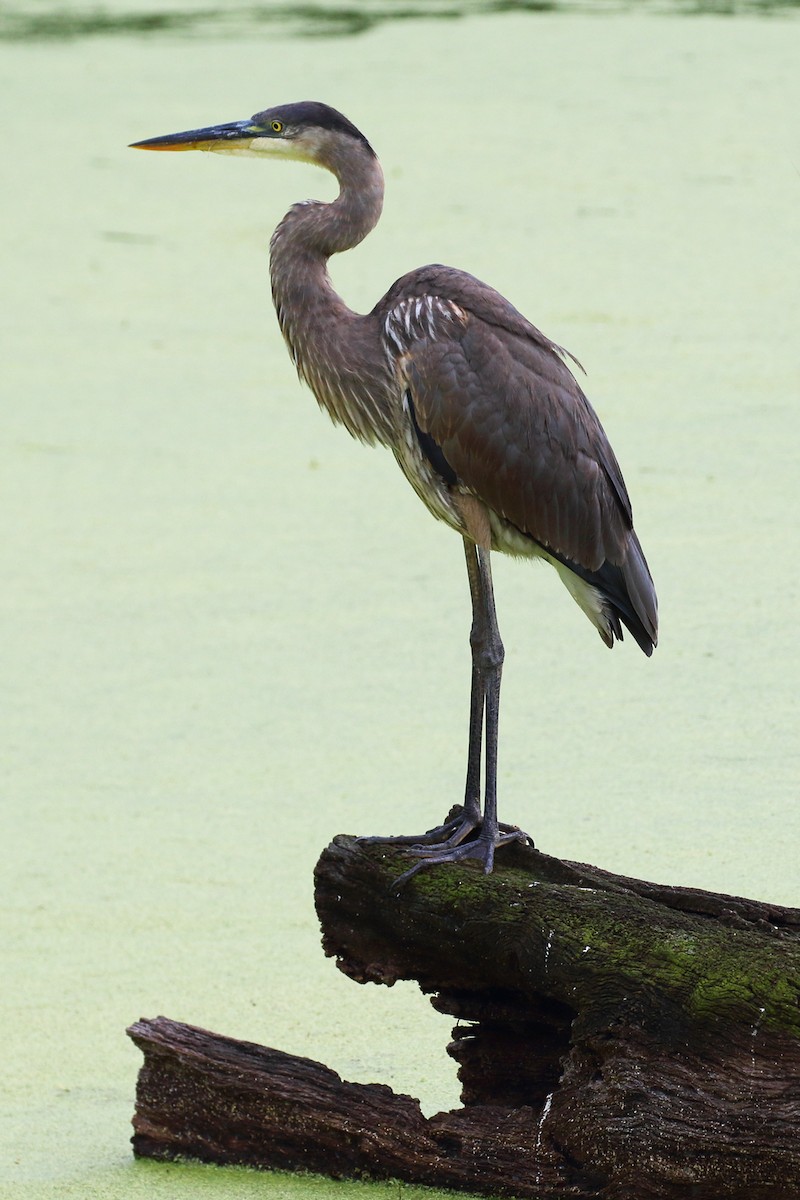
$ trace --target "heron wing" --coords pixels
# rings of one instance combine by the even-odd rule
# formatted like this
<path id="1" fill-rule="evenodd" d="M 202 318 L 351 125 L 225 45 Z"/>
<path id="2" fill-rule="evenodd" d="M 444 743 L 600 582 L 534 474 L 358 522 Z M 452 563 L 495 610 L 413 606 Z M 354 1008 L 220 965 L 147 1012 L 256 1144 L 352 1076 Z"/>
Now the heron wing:
<path id="1" fill-rule="evenodd" d="M 421 339 L 409 347 L 401 364 L 421 438 L 433 444 L 460 484 L 518 529 L 555 554 L 589 571 L 596 571 L 607 561 L 620 564 L 626 555 L 632 523 L 631 507 L 620 468 L 597 416 L 553 344 L 491 322 L 470 312 L 462 325 L 450 324 L 447 337 Z"/>

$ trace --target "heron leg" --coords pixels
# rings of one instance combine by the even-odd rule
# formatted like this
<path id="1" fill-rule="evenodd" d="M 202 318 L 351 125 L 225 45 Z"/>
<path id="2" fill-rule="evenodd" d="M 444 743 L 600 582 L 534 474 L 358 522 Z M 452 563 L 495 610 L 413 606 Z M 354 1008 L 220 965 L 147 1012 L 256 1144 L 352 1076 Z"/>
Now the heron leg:
<path id="1" fill-rule="evenodd" d="M 464 803 L 463 808 L 455 817 L 421 835 L 399 835 L 392 837 L 365 837 L 358 840 L 367 843 L 383 843 L 411 847 L 435 847 L 435 852 L 462 844 L 481 824 L 481 768 L 486 682 L 479 655 L 487 637 L 487 624 L 483 594 L 484 587 L 475 543 L 465 537 L 463 539 L 472 606 L 472 623 L 470 635 L 472 658 L 468 756 Z M 503 643 L 499 643 L 502 662 Z"/>
<path id="2" fill-rule="evenodd" d="M 419 842 L 409 847 L 409 852 L 419 856 L 420 861 L 398 878 L 396 883 L 401 885 L 425 866 L 473 858 L 479 861 L 487 874 L 492 871 L 496 846 L 512 841 L 531 842 L 529 836 L 516 827 L 499 823 L 497 813 L 497 764 L 499 705 L 504 650 L 499 631 L 494 600 L 489 551 L 464 538 L 473 614 L 470 642 L 472 651 L 472 679 L 468 759 L 464 807 L 455 830 L 446 838 L 433 845 Z M 480 793 L 481 764 L 484 733 L 486 754 L 483 813 L 481 817 Z M 478 828 L 477 838 L 466 840 Z"/>
<path id="3" fill-rule="evenodd" d="M 472 624 L 470 634 L 472 662 L 467 774 L 465 788 L 464 814 L 479 822 L 481 810 L 481 766 L 486 690 L 485 664 L 482 660 L 482 653 L 486 644 L 489 627 L 487 608 L 485 601 L 485 584 L 481 567 L 480 553 L 476 545 L 466 537 L 463 539 L 472 606 Z M 504 653 L 497 626 L 494 608 L 488 552 L 486 552 L 486 563 L 490 598 L 500 662 L 501 667 Z"/>
<path id="4" fill-rule="evenodd" d="M 531 842 L 529 836 L 515 826 L 498 823 L 497 813 L 497 761 L 499 702 L 504 650 L 496 617 L 489 551 L 465 537 L 464 545 L 472 605 L 472 623 L 470 635 L 472 662 L 468 755 L 464 805 L 455 817 L 421 835 L 358 838 L 360 842 L 402 846 L 421 859 L 395 882 L 400 885 L 424 867 L 443 862 L 455 862 L 467 858 L 478 859 L 487 874 L 492 871 L 496 846 L 512 841 Z M 481 774 L 484 734 L 486 750 L 484 803 L 481 815 Z"/>

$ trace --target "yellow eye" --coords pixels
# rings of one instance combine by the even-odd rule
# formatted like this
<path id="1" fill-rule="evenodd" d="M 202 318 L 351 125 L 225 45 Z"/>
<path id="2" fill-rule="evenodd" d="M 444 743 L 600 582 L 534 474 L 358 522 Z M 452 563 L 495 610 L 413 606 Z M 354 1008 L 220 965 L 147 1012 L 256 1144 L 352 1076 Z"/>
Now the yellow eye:
<path id="1" fill-rule="evenodd" d="M 277 120 L 271 121 L 271 128 L 273 132 L 278 133 L 282 132 L 284 127 L 283 122 Z"/>

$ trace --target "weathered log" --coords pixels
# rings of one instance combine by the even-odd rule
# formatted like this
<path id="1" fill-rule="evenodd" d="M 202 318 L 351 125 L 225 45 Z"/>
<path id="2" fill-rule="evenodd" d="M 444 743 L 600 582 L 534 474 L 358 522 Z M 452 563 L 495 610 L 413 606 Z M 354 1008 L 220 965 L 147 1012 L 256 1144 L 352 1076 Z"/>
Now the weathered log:
<path id="1" fill-rule="evenodd" d="M 133 1144 L 137 1156 L 167 1159 L 190 1157 L 204 1161 L 276 1169 L 315 1171 L 336 1177 L 398 1178 L 436 1185 L 502 1191 L 515 1176 L 516 1144 L 529 1130 L 531 1115 L 498 1108 L 488 1123 L 483 1109 L 477 1118 L 452 1121 L 449 1113 L 425 1120 L 418 1101 L 379 1084 L 349 1084 L 324 1065 L 159 1017 L 137 1022 L 127 1031 L 146 1056 L 138 1081 Z M 476 1154 L 486 1163 L 479 1180 L 474 1175 Z"/>
<path id="2" fill-rule="evenodd" d="M 661 886 L 550 858 L 524 846 L 505 847 L 488 878 L 469 865 L 447 865 L 417 875 L 400 891 L 392 883 L 409 863 L 403 852 L 339 837 L 322 855 L 316 869 L 316 900 L 325 950 L 353 980 L 388 984 L 415 978 L 438 1010 L 459 1018 L 448 1052 L 458 1061 L 464 1108 L 425 1119 L 417 1102 L 380 1085 L 348 1084 L 324 1066 L 166 1021 L 139 1022 L 128 1031 L 146 1055 L 137 1090 L 134 1145 L 136 1154 L 318 1171 L 336 1176 L 390 1178 L 445 1187 L 529 1197 L 631 1200 L 785 1200 L 800 1199 L 800 911 L 702 891 Z"/>

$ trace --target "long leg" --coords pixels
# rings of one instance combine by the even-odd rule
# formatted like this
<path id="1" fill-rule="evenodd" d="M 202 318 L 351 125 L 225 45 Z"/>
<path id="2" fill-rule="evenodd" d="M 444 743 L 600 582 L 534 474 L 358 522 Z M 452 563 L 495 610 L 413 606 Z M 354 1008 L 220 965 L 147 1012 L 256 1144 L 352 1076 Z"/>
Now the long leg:
<path id="1" fill-rule="evenodd" d="M 489 553 L 478 549 L 471 539 L 463 537 L 472 609 L 472 622 L 470 634 L 472 657 L 468 755 L 464 805 L 458 817 L 429 831 L 421 837 L 406 835 L 393 839 L 396 844 L 434 848 L 437 856 L 442 847 L 450 848 L 461 844 L 481 823 L 481 770 L 484 723 L 487 701 L 488 671 L 497 670 L 496 700 L 499 700 L 499 677 L 504 656 L 494 605 Z M 494 707 L 494 742 L 493 753 L 487 745 L 487 771 L 490 760 L 496 778 L 497 745 L 497 703 Z M 496 783 L 493 781 L 492 791 L 496 813 Z"/>
<path id="2" fill-rule="evenodd" d="M 472 679 L 468 760 L 464 810 L 454 830 L 447 839 L 433 845 L 415 844 L 409 850 L 422 860 L 400 876 L 396 883 L 402 884 L 419 870 L 432 864 L 474 858 L 482 864 L 486 874 L 492 871 L 496 847 L 510 841 L 531 841 L 518 827 L 499 824 L 497 814 L 497 763 L 499 700 L 504 650 L 497 621 L 493 592 L 489 551 L 464 538 L 473 613 L 470 641 L 472 652 Z M 483 817 L 480 813 L 480 783 L 482 748 L 485 732 L 486 755 Z M 479 835 L 471 841 L 464 840 L 479 826 Z"/>
<path id="3" fill-rule="evenodd" d="M 472 605 L 472 623 L 470 637 L 472 660 L 468 760 L 463 811 L 456 817 L 422 835 L 402 835 L 391 837 L 366 837 L 360 841 L 404 846 L 421 860 L 395 881 L 400 885 L 425 866 L 469 858 L 478 859 L 487 874 L 492 870 L 496 847 L 512 840 L 530 841 L 527 835 L 514 826 L 500 825 L 497 816 L 497 760 L 499 701 L 504 651 L 496 616 L 493 592 L 489 551 L 464 538 L 465 553 Z M 484 730 L 486 751 L 484 804 L 481 816 L 481 771 Z M 467 840 L 477 828 L 479 836 Z"/>
<path id="4" fill-rule="evenodd" d="M 486 680 L 479 661 L 480 648 L 486 637 L 485 606 L 483 602 L 484 591 L 478 550 L 474 543 L 464 537 L 464 547 L 472 606 L 472 625 L 470 635 L 472 658 L 468 758 L 465 791 L 464 814 L 480 820 L 481 765 L 486 689 Z M 500 642 L 501 663 L 503 650 Z"/>
<path id="5" fill-rule="evenodd" d="M 488 874 L 492 870 L 494 850 L 498 835 L 497 804 L 497 773 L 499 705 L 504 649 L 500 636 L 494 601 L 489 551 L 476 546 L 479 577 L 477 604 L 473 595 L 474 610 L 477 618 L 474 622 L 471 640 L 474 669 L 476 665 L 482 681 L 484 696 L 484 714 L 486 755 L 483 821 L 479 840 L 486 844 L 485 870 Z"/>
<path id="6" fill-rule="evenodd" d="M 472 624 L 470 636 L 472 659 L 468 759 L 463 810 L 458 816 L 420 835 L 405 835 L 365 837 L 358 839 L 366 843 L 386 843 L 405 846 L 451 847 L 460 844 L 481 824 L 481 763 L 486 686 L 484 674 L 478 662 L 478 648 L 482 646 L 486 638 L 486 623 L 482 599 L 483 587 L 476 545 L 465 536 L 463 540 L 472 605 Z M 497 635 L 502 663 L 503 650 L 498 631 Z M 491 577 L 489 573 L 489 585 L 491 591 Z"/>

